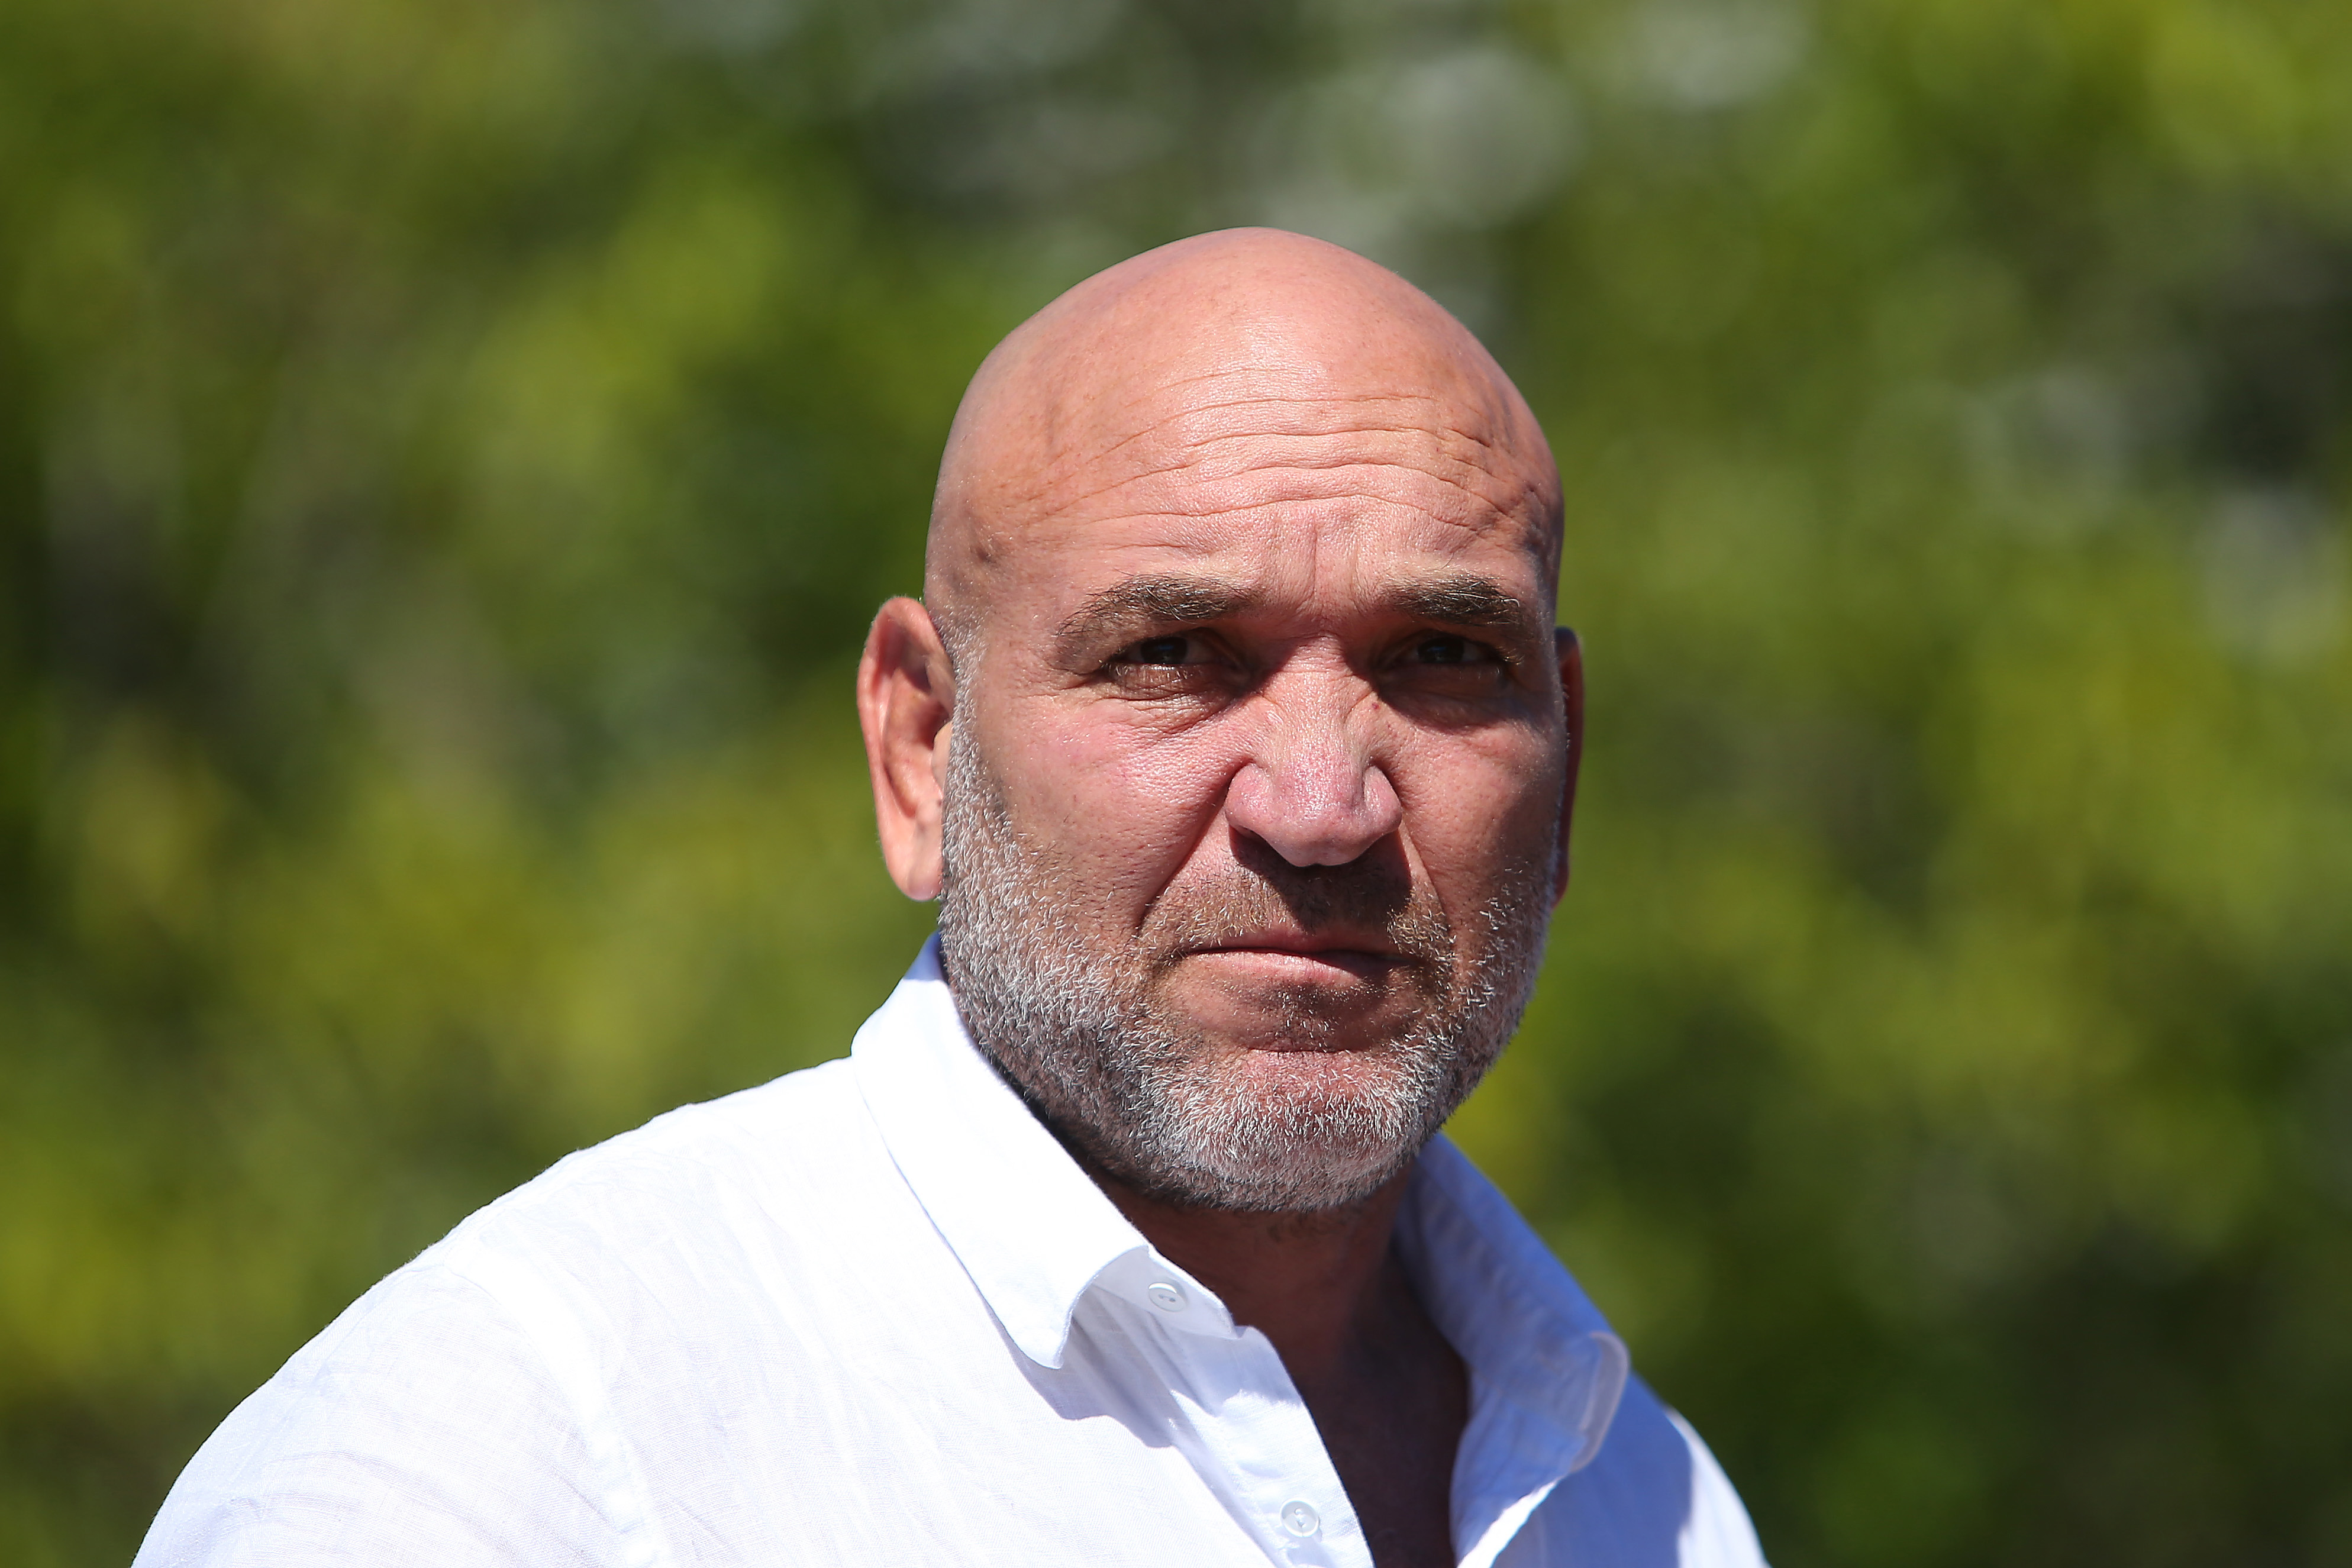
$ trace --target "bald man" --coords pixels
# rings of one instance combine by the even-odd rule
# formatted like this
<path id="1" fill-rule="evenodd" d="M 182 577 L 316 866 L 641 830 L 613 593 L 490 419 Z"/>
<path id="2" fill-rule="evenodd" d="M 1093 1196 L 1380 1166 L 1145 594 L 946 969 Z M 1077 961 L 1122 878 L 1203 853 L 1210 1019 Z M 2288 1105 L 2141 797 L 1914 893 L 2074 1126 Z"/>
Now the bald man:
<path id="1" fill-rule="evenodd" d="M 949 436 L 920 600 L 882 606 L 856 686 L 886 864 L 907 896 L 941 901 L 938 934 L 842 1060 L 668 1117 L 571 1159 L 478 1214 L 352 1307 L 226 1422 L 173 1489 L 140 1563 L 1022 1564 L 1757 1565 L 1761 1561 L 1740 1503 L 1696 1436 L 1629 1374 L 1624 1349 L 1558 1263 L 1438 1130 L 1504 1047 L 1534 984 L 1550 910 L 1564 889 L 1582 710 L 1576 641 L 1554 625 L 1560 489 L 1537 422 L 1486 351 L 1442 310 L 1395 276 L 1330 245 L 1269 231 L 1233 231 L 1164 247 L 1084 282 L 1014 332 L 979 370 Z"/>

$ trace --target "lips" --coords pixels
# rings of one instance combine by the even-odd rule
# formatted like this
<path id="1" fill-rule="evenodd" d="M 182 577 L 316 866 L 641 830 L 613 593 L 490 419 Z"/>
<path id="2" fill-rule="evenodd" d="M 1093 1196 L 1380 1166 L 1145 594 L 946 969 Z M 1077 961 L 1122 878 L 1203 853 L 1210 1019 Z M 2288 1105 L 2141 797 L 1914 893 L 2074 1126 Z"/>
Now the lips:
<path id="1" fill-rule="evenodd" d="M 1339 954 L 1395 958 L 1404 956 L 1385 935 L 1367 931 L 1334 931 L 1315 932 L 1268 929 L 1240 933 L 1197 945 L 1192 952 L 1259 952 L 1286 953 L 1312 957 Z"/>
<path id="2" fill-rule="evenodd" d="M 1310 932 L 1267 931 L 1244 933 L 1189 948 L 1184 956 L 1207 960 L 1214 966 L 1260 971 L 1268 979 L 1294 984 L 1349 979 L 1361 981 L 1380 978 L 1412 959 L 1383 936 L 1369 932 Z"/>

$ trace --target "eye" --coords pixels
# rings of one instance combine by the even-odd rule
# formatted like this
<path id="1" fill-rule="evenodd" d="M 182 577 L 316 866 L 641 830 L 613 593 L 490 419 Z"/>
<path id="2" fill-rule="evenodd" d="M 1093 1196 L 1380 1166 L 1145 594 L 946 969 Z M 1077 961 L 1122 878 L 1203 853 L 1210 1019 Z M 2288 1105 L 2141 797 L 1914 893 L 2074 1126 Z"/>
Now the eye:
<path id="1" fill-rule="evenodd" d="M 1490 661 L 1491 655 L 1481 646 L 1459 636 L 1441 635 L 1424 638 L 1414 647 L 1411 657 L 1415 663 L 1424 666 L 1453 667 Z"/>
<path id="2" fill-rule="evenodd" d="M 1170 636 L 1146 639 L 1135 645 L 1129 655 L 1129 662 L 1143 666 L 1171 667 L 1185 664 L 1192 649 L 1192 638 L 1181 636 Z"/>
<path id="3" fill-rule="evenodd" d="M 1223 642 L 1212 632 L 1166 634 L 1141 638 L 1112 656 L 1097 674 L 1114 689 L 1129 697 L 1149 700 L 1206 700 L 1231 693 L 1241 674 Z"/>

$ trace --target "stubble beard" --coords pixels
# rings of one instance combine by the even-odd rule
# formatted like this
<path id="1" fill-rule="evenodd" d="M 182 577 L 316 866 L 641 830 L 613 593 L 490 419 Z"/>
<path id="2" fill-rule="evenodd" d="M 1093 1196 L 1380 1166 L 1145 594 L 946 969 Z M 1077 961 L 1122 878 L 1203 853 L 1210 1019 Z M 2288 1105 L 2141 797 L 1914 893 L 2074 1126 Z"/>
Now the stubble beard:
<path id="1" fill-rule="evenodd" d="M 960 731 L 952 737 L 942 825 L 945 871 L 939 928 L 945 970 L 968 1034 L 1041 1119 L 1081 1154 L 1126 1184 L 1161 1201 L 1229 1211 L 1307 1214 L 1343 1207 L 1367 1197 L 1405 1167 L 1475 1086 L 1515 1031 L 1535 982 L 1549 921 L 1549 841 L 1507 866 L 1499 889 L 1471 919 L 1472 962 L 1459 963 L 1461 940 L 1433 900 L 1351 868 L 1316 868 L 1278 883 L 1248 872 L 1201 889 L 1171 889 L 1137 938 L 1113 947 L 1087 929 L 1085 890 L 1011 824 L 986 762 Z M 1186 950 L 1251 929 L 1274 910 L 1310 928 L 1320 919 L 1375 920 L 1402 953 L 1419 1001 L 1403 1030 L 1382 1041 L 1285 1053 L 1222 1050 L 1171 1010 L 1160 984 Z M 1332 1026 L 1305 994 L 1285 1000 L 1287 1032 L 1312 1046 Z"/>

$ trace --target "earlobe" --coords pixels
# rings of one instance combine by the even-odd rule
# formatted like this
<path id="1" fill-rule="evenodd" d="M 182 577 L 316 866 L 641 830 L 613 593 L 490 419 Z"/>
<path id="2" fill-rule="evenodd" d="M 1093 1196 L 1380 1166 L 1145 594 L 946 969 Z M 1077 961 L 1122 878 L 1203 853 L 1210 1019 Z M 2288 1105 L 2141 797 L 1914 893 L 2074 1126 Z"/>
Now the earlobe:
<path id="1" fill-rule="evenodd" d="M 1576 794 L 1584 735 L 1584 698 L 1580 645 L 1574 631 L 1563 626 L 1555 629 L 1562 707 L 1564 755 L 1561 795 L 1553 873 L 1555 904 L 1564 896 L 1570 881 L 1571 864 L 1570 839 Z"/>
<path id="2" fill-rule="evenodd" d="M 881 850 L 891 878 L 908 898 L 927 901 L 938 896 L 942 879 L 941 820 L 946 755 L 954 709 L 953 679 L 941 640 L 926 608 L 917 600 L 899 596 L 884 604 L 870 630 L 857 673 L 857 701 L 874 795 Z"/>

